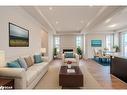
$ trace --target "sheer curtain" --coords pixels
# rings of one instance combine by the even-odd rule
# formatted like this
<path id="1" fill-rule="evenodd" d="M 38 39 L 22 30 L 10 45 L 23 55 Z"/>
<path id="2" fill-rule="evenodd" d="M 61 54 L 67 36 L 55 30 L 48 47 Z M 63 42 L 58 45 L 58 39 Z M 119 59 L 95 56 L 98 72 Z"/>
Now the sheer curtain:
<path id="1" fill-rule="evenodd" d="M 120 41 L 121 51 L 124 56 L 127 56 L 127 32 L 123 32 L 121 33 L 120 34 Z"/>
<path id="2" fill-rule="evenodd" d="M 58 54 L 60 51 L 60 37 L 59 36 L 55 36 L 54 39 L 54 48 L 58 48 L 57 49 Z"/>
<path id="3" fill-rule="evenodd" d="M 114 40 L 113 34 L 109 34 L 107 35 L 106 36 L 106 47 L 110 52 L 112 50 L 113 46 L 113 38 Z"/>

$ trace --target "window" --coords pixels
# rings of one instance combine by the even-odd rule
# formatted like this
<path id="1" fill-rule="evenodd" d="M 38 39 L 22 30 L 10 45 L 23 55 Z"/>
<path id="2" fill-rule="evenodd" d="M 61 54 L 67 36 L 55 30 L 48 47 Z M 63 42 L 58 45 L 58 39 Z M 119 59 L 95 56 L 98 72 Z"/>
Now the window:
<path id="1" fill-rule="evenodd" d="M 121 33 L 121 50 L 124 56 L 127 56 L 127 33 Z"/>
<path id="2" fill-rule="evenodd" d="M 76 47 L 78 47 L 82 48 L 82 36 L 77 36 L 76 39 Z"/>
<path id="3" fill-rule="evenodd" d="M 108 34 L 110 35 L 106 35 L 106 47 L 110 52 L 113 47 L 113 34 Z"/>
<path id="4" fill-rule="evenodd" d="M 59 36 L 55 36 L 54 39 L 54 48 L 57 48 L 57 52 L 60 52 L 60 37 Z"/>

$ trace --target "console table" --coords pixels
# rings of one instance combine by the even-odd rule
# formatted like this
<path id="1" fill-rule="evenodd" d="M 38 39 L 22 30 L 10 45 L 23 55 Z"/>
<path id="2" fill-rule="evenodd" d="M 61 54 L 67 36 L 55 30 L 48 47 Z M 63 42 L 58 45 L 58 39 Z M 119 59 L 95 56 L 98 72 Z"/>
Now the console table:
<path id="1" fill-rule="evenodd" d="M 112 62 L 110 68 L 110 73 L 115 76 L 127 83 L 127 58 L 118 56 L 114 56 L 114 58 L 112 58 Z"/>

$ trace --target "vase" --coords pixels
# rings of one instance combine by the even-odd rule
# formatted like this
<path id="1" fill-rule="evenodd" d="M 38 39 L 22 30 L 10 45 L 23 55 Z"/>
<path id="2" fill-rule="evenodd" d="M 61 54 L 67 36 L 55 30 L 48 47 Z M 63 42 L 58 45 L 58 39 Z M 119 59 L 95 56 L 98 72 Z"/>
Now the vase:
<path id="1" fill-rule="evenodd" d="M 71 68 L 71 64 L 68 64 L 68 68 Z"/>

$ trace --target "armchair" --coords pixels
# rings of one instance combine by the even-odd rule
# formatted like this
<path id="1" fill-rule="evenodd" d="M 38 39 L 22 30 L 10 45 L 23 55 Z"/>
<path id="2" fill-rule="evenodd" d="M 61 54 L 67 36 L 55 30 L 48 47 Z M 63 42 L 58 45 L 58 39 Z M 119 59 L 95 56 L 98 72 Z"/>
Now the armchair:
<path id="1" fill-rule="evenodd" d="M 76 53 L 70 52 L 66 52 L 62 54 L 62 62 L 66 65 L 68 61 L 72 61 L 73 64 L 78 65 L 79 65 L 79 55 Z M 69 55 L 67 58 L 66 53 L 73 53 L 73 57 L 69 57 Z"/>

